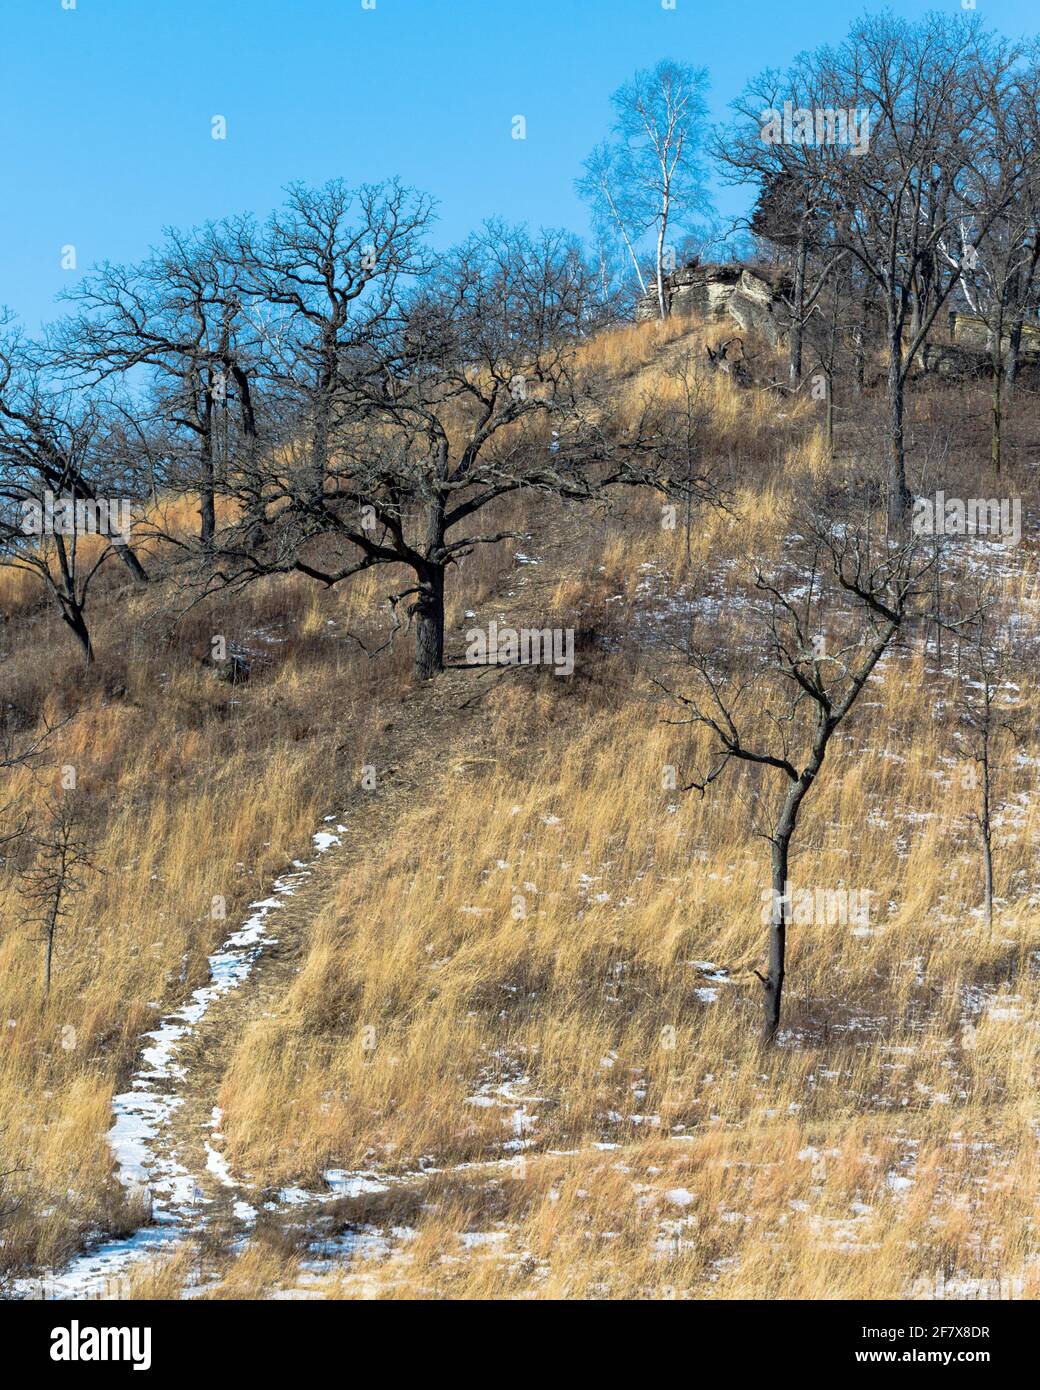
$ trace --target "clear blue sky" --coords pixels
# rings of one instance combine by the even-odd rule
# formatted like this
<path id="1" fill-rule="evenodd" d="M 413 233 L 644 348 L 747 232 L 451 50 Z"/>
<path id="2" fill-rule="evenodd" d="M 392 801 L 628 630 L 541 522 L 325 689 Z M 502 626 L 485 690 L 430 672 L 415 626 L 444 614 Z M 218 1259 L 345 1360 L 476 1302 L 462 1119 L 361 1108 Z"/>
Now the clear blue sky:
<path id="1" fill-rule="evenodd" d="M 440 200 L 437 241 L 454 240 L 490 214 L 587 231 L 586 215 L 571 186 L 583 158 L 610 125 L 609 94 L 635 70 L 667 57 L 709 68 L 713 111 L 720 116 L 747 78 L 766 66 L 784 66 L 796 52 L 838 39 L 865 6 L 804 0 L 675 0 L 674 11 L 657 0 L 376 0 L 375 10 L 362 9 L 362 0 L 77 0 L 73 10 L 56 0 L 0 0 L 0 107 L 3 135 L 0 297 L 33 329 L 58 313 L 53 296 L 94 261 L 138 259 L 168 224 L 184 226 L 244 209 L 266 215 L 290 180 L 370 182 L 396 173 Z M 1037 0 L 977 0 L 979 14 L 993 27 L 1016 37 L 1037 31 Z M 893 12 L 911 17 L 961 0 L 893 0 Z M 76 246 L 78 271 L 61 270 L 60 253 L 66 243 Z M 211 139 L 212 116 L 227 118 L 227 140 Z M 511 139 L 511 119 L 526 117 L 527 139 Z M 728 190 L 720 204 L 729 212 L 735 195 Z"/>

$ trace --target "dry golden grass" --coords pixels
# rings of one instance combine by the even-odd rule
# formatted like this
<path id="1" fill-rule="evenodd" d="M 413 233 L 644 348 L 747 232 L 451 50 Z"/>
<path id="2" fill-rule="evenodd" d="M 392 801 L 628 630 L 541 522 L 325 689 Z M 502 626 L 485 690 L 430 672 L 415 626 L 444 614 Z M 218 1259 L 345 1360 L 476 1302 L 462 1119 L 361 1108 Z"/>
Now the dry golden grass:
<path id="1" fill-rule="evenodd" d="M 221 1094 L 232 1165 L 275 1182 L 299 1177 L 316 1188 L 326 1166 L 413 1171 L 500 1159 L 524 1141 L 518 1178 L 456 1177 L 466 1201 L 422 1203 L 414 1213 L 415 1237 L 389 1258 L 329 1284 L 329 1296 L 663 1296 L 897 1297 L 949 1289 L 1019 1296 L 1036 1285 L 1035 1100 L 1039 995 L 1035 767 L 1011 757 L 1002 773 L 998 921 L 991 937 L 981 920 L 981 870 L 969 816 L 977 803 L 949 722 L 934 717 L 958 692 L 918 647 L 890 658 L 834 751 L 799 833 L 794 885 L 871 890 L 870 928 L 838 918 L 791 931 L 785 1045 L 764 1057 L 754 1045 L 768 858 L 731 786 L 701 800 L 663 786 L 669 765 L 688 775 L 706 751 L 648 698 L 639 663 L 603 659 L 595 691 L 536 679 L 503 688 L 489 713 L 498 764 L 461 790 L 450 775 L 377 861 L 352 871 L 315 931 L 309 956 L 277 1019 L 258 1020 L 243 1038 Z M 607 589 L 680 540 L 646 532 L 649 549 L 615 536 L 600 551 Z M 686 576 L 696 592 L 726 548 L 733 517 L 708 519 Z M 1020 699 L 1030 709 L 1037 691 L 1027 675 Z M 1030 587 L 1034 559 L 1023 556 L 1022 586 Z M 492 1245 L 462 1239 L 491 1232 Z"/>
<path id="2" fill-rule="evenodd" d="M 171 1002 L 206 980 L 206 958 L 226 924 L 211 917 L 213 897 L 225 897 L 229 913 L 239 912 L 304 845 L 327 804 L 323 780 L 336 727 L 333 721 L 302 745 L 272 731 L 266 755 L 258 757 L 244 729 L 231 736 L 219 718 L 188 720 L 214 699 L 202 672 L 179 675 L 165 683 L 166 717 L 123 703 L 85 708 L 54 742 L 53 754 L 62 766 L 76 767 L 77 795 L 92 812 L 92 853 L 105 875 L 90 877 L 57 941 L 54 982 L 48 999 L 43 992 L 41 946 L 36 932 L 18 926 L 24 912 L 9 878 L 2 946 L 5 1032 L 0 1104 L 4 1157 L 27 1167 L 32 1182 L 5 1248 L 37 1263 L 58 1263 L 81 1232 L 95 1225 L 120 1225 L 119 1197 L 106 1178 L 112 1163 L 105 1142 L 113 1085 L 136 1051 L 140 1034 L 157 1020 L 159 1001 Z M 292 710 L 292 677 L 272 683 L 265 715 L 283 728 Z M 24 773 L 14 792 L 24 806 L 35 793 Z"/>
<path id="3" fill-rule="evenodd" d="M 502 681 L 482 706 L 493 761 L 445 772 L 423 791 L 380 856 L 353 862 L 313 928 L 300 972 L 277 1008 L 243 1032 L 220 1091 L 227 1159 L 259 1184 L 320 1184 L 324 1169 L 378 1169 L 405 1179 L 387 1195 L 338 1203 L 337 1225 L 383 1232 L 373 1248 L 308 1275 L 305 1237 L 266 1228 L 234 1259 L 222 1252 L 212 1297 L 261 1297 L 283 1288 L 334 1297 L 893 1297 L 1038 1294 L 1036 1098 L 1040 999 L 1035 734 L 1000 769 L 996 930 L 988 935 L 981 916 L 981 872 L 969 817 L 975 803 L 948 715 L 957 687 L 916 639 L 888 657 L 835 745 L 798 829 L 794 884 L 871 890 L 870 933 L 840 919 L 791 930 L 784 1044 L 765 1055 L 755 1046 L 768 848 L 752 834 L 736 780 L 701 798 L 669 789 L 668 768 L 684 782 L 708 751 L 648 680 L 651 671 L 682 687 L 682 661 L 655 638 L 668 591 L 735 599 L 744 555 L 776 553 L 788 503 L 831 475 L 810 407 L 704 378 L 709 446 L 733 462 L 729 513 L 698 512 L 691 535 L 661 527 L 660 500 L 640 498 L 580 533 L 554 574 L 553 612 L 608 643 L 581 653 L 573 682 L 527 671 Z M 233 916 L 299 851 L 327 808 L 330 760 L 359 767 L 367 740 L 407 683 L 406 654 L 396 650 L 376 669 L 336 634 L 372 621 L 387 580 L 368 574 L 343 595 L 274 582 L 189 623 L 174 644 L 154 649 L 155 599 L 104 593 L 100 672 L 74 694 L 32 647 L 9 662 L 17 708 L 76 713 L 48 761 L 75 765 L 106 875 L 85 889 L 59 945 L 53 994 L 42 995 L 40 946 L 22 921 L 8 867 L 0 953 L 3 988 L 0 1166 L 29 1169 L 5 1249 L 11 1267 L 60 1261 L 91 1228 L 133 1224 L 109 1176 L 108 1104 L 156 1010 L 197 986 L 221 927 L 208 916 L 212 894 L 225 894 Z M 583 349 L 590 366 L 610 371 L 633 410 L 645 388 L 675 389 L 661 359 L 680 342 L 680 324 L 646 325 L 596 340 Z M 192 641 L 223 630 L 284 636 L 269 671 L 234 692 L 184 658 Z M 171 1297 L 201 1276 L 197 1256 L 183 1251 L 134 1279 L 140 1297 Z M 476 557 L 452 585 L 452 618 L 496 590 L 504 562 Z M 1001 600 L 1037 619 L 1035 551 L 1021 548 Z M 1035 706 L 1035 677 L 1022 671 L 1020 702 Z M 9 790 L 38 797 L 21 773 Z M 76 1047 L 61 1047 L 62 1026 L 75 1027 Z"/>
<path id="4" fill-rule="evenodd" d="M 293 583 L 228 601 L 170 627 L 162 593 L 113 592 L 97 609 L 97 667 L 85 673 L 70 640 L 44 609 L 25 619 L 21 643 L 5 664 L 7 706 L 31 729 L 34 710 L 58 727 L 37 770 L 8 773 L 0 800 L 8 809 L 5 824 L 31 809 L 42 824 L 47 804 L 74 769 L 76 802 L 97 874 L 88 874 L 58 935 L 51 995 L 44 995 L 42 943 L 19 888 L 30 847 L 18 842 L 0 874 L 0 958 L 3 980 L 0 1086 L 0 1169 L 20 1169 L 8 1183 L 20 1200 L 4 1236 L 7 1268 L 60 1264 L 91 1229 L 122 1230 L 139 1214 L 123 1210 L 123 1192 L 110 1179 L 112 1160 L 105 1140 L 113 1091 L 125 1077 L 145 1030 L 208 976 L 206 957 L 227 930 L 228 921 L 214 916 L 213 899 L 221 896 L 232 922 L 307 845 L 334 795 L 333 780 L 354 767 L 379 711 L 372 665 L 344 635 L 365 602 Z M 227 686 L 197 661 L 214 631 L 243 642 L 255 657 L 256 678 L 246 686 Z M 397 689 L 408 664 L 404 650 L 389 654 L 379 673 L 389 690 Z"/>

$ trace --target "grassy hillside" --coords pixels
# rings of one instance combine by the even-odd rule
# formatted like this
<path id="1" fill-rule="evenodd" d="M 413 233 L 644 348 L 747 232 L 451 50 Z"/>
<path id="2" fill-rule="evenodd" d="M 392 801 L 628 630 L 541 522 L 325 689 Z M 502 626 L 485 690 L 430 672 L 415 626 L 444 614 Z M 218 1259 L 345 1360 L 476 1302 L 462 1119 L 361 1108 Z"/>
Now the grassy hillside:
<path id="1" fill-rule="evenodd" d="M 769 857 L 738 775 L 698 792 L 681 790 L 710 756 L 707 736 L 668 694 L 689 688 L 688 639 L 743 647 L 752 618 L 748 558 L 781 562 L 804 499 L 833 487 L 870 494 L 867 456 L 881 402 L 870 394 L 844 403 L 835 459 L 822 446 L 820 403 L 702 371 L 702 346 L 718 332 L 677 322 L 623 328 L 586 346 L 587 365 L 610 374 L 620 412 L 636 411 L 645 391 L 679 392 L 674 366 L 688 350 L 697 365 L 698 445 L 726 483 L 726 507 L 662 526 L 662 498 L 632 491 L 608 511 L 524 498 L 501 515 L 528 537 L 468 556 L 451 577 L 447 673 L 416 686 L 404 632 L 377 654 L 389 631 L 385 575 L 333 590 L 279 577 L 181 612 L 170 584 L 130 592 L 112 569 L 96 606 L 96 664 L 88 673 L 29 583 L 3 578 L 3 712 L 18 737 L 55 725 L 37 770 L 9 773 L 0 803 L 39 812 L 73 766 L 76 802 L 95 865 L 58 936 L 51 993 L 43 993 L 42 946 L 21 893 L 30 848 L 19 841 L 0 870 L 0 1170 L 7 1170 L 2 1260 L 7 1279 L 62 1266 L 86 1241 L 137 1227 L 148 1201 L 117 1183 L 105 1134 L 146 1032 L 208 977 L 207 957 L 331 817 L 341 839 L 245 988 L 214 1011 L 187 1067 L 185 1108 L 168 1142 L 203 1185 L 198 1227 L 162 1261 L 129 1270 L 141 1296 L 264 1297 L 281 1289 L 330 1297 L 862 1297 L 1038 1295 L 1037 1030 L 1040 1019 L 1040 926 L 1035 721 L 1021 717 L 994 757 L 996 921 L 984 923 L 974 777 L 956 712 L 972 689 L 954 639 L 917 625 L 887 654 L 834 744 L 800 825 L 791 877 L 802 888 L 870 892 L 870 919 L 820 920 L 791 930 L 784 1032 L 772 1050 L 756 1046 Z M 1016 639 L 1011 706 L 1035 708 L 1037 608 L 1034 402 L 1023 392 L 1010 407 L 1008 472 L 987 475 L 985 388 L 940 385 L 914 394 L 910 430 L 918 486 L 964 496 L 1021 496 L 1024 540 L 1015 549 L 967 541 L 951 560 L 950 589 L 982 574 Z M 576 674 L 465 666 L 465 630 L 494 621 L 575 628 Z M 249 681 L 230 685 L 200 659 L 217 633 L 250 654 Z M 782 375 L 754 345 L 759 382 Z"/>

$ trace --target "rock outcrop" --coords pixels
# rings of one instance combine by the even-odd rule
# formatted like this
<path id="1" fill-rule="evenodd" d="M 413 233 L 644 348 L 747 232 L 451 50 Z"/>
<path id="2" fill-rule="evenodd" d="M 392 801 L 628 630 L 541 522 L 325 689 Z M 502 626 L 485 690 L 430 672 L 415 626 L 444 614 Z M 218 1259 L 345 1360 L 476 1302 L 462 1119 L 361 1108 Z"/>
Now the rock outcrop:
<path id="1" fill-rule="evenodd" d="M 666 280 L 666 296 L 670 314 L 720 321 L 728 320 L 743 332 L 756 332 L 776 347 L 784 339 L 789 314 L 783 297 L 790 289 L 789 277 L 784 273 L 757 267 L 753 269 L 738 263 L 688 265 L 671 273 Z M 655 288 L 636 304 L 636 317 L 640 320 L 654 319 L 659 313 L 658 297 Z"/>
<path id="2" fill-rule="evenodd" d="M 952 380 L 987 378 L 992 375 L 991 332 L 982 317 L 951 311 L 947 320 L 947 341 L 928 341 L 921 350 L 920 363 L 924 374 L 933 374 Z M 1030 325 L 1024 329 L 1018 357 L 1018 381 L 1033 390 L 1040 379 L 1040 334 Z M 1008 353 L 1010 341 L 1006 332 L 1001 343 L 1004 354 Z"/>
<path id="3" fill-rule="evenodd" d="M 951 342 L 970 351 L 990 352 L 993 335 L 984 318 L 977 315 L 952 310 L 948 315 L 948 336 Z M 1036 357 L 1040 351 L 1040 331 L 1031 324 L 1024 324 L 1022 332 L 1020 351 L 1023 358 Z M 1006 326 L 1002 338 L 1002 351 L 1007 353 L 1010 346 L 1010 335 Z"/>

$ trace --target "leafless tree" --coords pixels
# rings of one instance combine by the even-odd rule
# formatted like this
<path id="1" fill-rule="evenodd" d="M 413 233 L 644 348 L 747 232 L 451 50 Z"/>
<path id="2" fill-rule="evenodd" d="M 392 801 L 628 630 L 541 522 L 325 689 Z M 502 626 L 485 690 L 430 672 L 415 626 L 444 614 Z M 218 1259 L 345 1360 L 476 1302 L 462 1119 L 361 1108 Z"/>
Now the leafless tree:
<path id="1" fill-rule="evenodd" d="M 702 136 L 699 125 L 705 114 L 706 71 L 664 60 L 653 69 L 641 70 L 611 96 L 615 112 L 614 141 L 599 145 L 585 163 L 583 176 L 578 182 L 578 191 L 590 203 L 602 238 L 620 237 L 633 263 L 643 293 L 647 286 L 639 262 L 638 244 L 652 228 L 654 236 L 654 271 L 660 316 L 665 319 L 669 308 L 665 295 L 666 251 L 669 228 L 705 206 L 703 175 L 697 156 Z"/>
<path id="2" fill-rule="evenodd" d="M 959 736 L 965 741 L 971 761 L 970 785 L 978 790 L 978 804 L 971 817 L 978 831 L 983 867 L 983 904 L 987 932 L 992 934 L 994 891 L 993 838 L 993 812 L 995 781 L 1000 770 L 999 743 L 1017 739 L 1020 733 L 1013 694 L 1017 687 L 1011 680 L 1012 658 L 1006 634 L 995 629 L 993 595 L 978 591 L 970 621 L 962 625 L 959 632 L 960 682 L 958 705 Z"/>
<path id="3" fill-rule="evenodd" d="M 814 241 L 826 244 L 825 268 L 838 258 L 851 257 L 874 287 L 884 326 L 888 407 L 888 506 L 890 525 L 905 529 L 911 501 L 906 475 L 905 392 L 916 357 L 979 245 L 1016 195 L 1040 156 L 1035 143 L 1004 143 L 1000 159 L 989 158 L 1002 137 L 998 113 L 1021 100 L 1021 47 L 999 41 L 984 31 L 975 16 L 951 18 L 936 14 L 914 24 L 885 14 L 858 20 L 841 46 L 821 49 L 799 60 L 791 75 L 765 74 L 739 102 L 737 127 L 716 140 L 716 154 L 738 176 L 748 171 L 762 182 L 773 225 L 763 231 L 795 246 L 797 264 Z M 754 122 L 787 100 L 803 104 L 817 130 L 755 145 Z M 812 299 L 800 270 L 795 275 L 793 353 L 797 353 L 799 326 Z M 832 139 L 826 121 L 839 115 L 856 123 L 862 137 L 856 148 Z M 979 165 L 988 161 L 991 177 L 978 178 Z"/>
<path id="4" fill-rule="evenodd" d="M 684 507 L 685 553 L 688 562 L 691 555 L 692 534 L 694 507 L 698 500 L 705 500 L 704 490 L 708 482 L 708 471 L 705 460 L 708 435 L 709 413 L 704 394 L 704 379 L 695 362 L 692 351 L 688 349 L 680 353 L 668 372 L 677 389 L 678 399 L 667 427 L 669 467 L 669 473 L 682 488 Z M 713 501 L 722 500 L 716 496 Z"/>
<path id="5" fill-rule="evenodd" d="M 963 229 L 977 242 L 986 233 L 1017 190 L 1024 171 L 1020 162 L 1012 162 L 982 198 L 972 172 L 990 137 L 987 96 L 979 75 L 1006 92 L 1019 51 L 986 35 L 974 18 L 963 20 L 933 15 L 915 25 L 883 15 L 858 21 L 842 48 L 821 58 L 830 91 L 844 94 L 844 104 L 870 113 L 869 146 L 859 157 L 836 161 L 826 155 L 828 192 L 834 207 L 834 246 L 849 251 L 876 285 L 885 320 L 889 421 L 888 509 L 890 525 L 904 529 L 910 508 L 904 433 L 905 389 L 913 364 L 940 311 L 960 279 L 972 244 Z"/>
<path id="6" fill-rule="evenodd" d="M 32 773 L 38 765 L 48 742 L 59 726 L 43 717 L 35 732 L 20 736 L 11 728 L 7 711 L 0 708 L 0 772 L 10 772 L 16 769 L 29 769 Z M 0 849 L 17 841 L 25 834 L 31 823 L 30 812 L 24 808 L 19 808 L 18 817 L 13 825 L 6 819 L 13 803 L 9 802 L 0 806 Z"/>
<path id="7" fill-rule="evenodd" d="M 31 346 L 13 331 L 0 340 L 0 565 L 29 572 L 39 579 L 89 664 L 94 654 L 86 614 L 90 585 L 108 560 L 118 556 L 138 584 L 148 578 L 123 526 L 131 498 L 100 495 L 118 487 L 125 495 L 127 479 L 119 476 L 122 466 L 110 447 L 110 422 L 97 402 L 48 379 Z M 57 506 L 61 516 L 52 528 L 44 523 Z"/>
<path id="8" fill-rule="evenodd" d="M 698 680 L 694 694 L 674 693 L 686 712 L 678 722 L 706 727 L 713 737 L 714 761 L 688 784 L 703 795 L 734 763 L 767 774 L 752 785 L 752 803 L 771 847 L 771 913 L 766 974 L 755 971 L 763 990 L 762 1042 L 772 1043 L 780 1023 L 789 912 L 789 858 L 803 803 L 821 772 L 832 737 L 851 712 L 869 678 L 915 608 L 923 576 L 933 560 L 912 541 L 901 545 L 873 538 L 869 530 L 806 520 L 799 527 L 806 538 L 777 575 L 756 567 L 754 581 L 761 634 L 749 656 L 751 675 L 736 670 L 732 652 L 691 650 L 689 658 Z M 780 778 L 780 796 L 768 795 L 771 778 Z"/>
<path id="9" fill-rule="evenodd" d="M 147 407 L 140 401 L 137 412 L 147 409 L 169 432 L 165 489 L 188 487 L 199 495 L 201 542 L 210 546 L 216 527 L 216 501 L 227 459 L 229 425 L 233 412 L 246 443 L 256 438 L 253 378 L 256 371 L 258 327 L 247 317 L 239 266 L 228 248 L 229 228 L 209 226 L 187 233 L 168 230 L 161 246 L 145 262 L 130 266 L 102 264 L 65 295 L 79 311 L 52 331 L 51 351 L 53 363 L 91 385 L 146 372 L 152 395 Z M 193 442 L 185 457 L 185 441 Z"/>
<path id="10" fill-rule="evenodd" d="M 847 259 L 833 267 L 808 313 L 803 327 L 804 347 L 811 394 L 814 400 L 822 399 L 824 406 L 824 433 L 826 454 L 829 460 L 834 459 L 836 419 L 842 408 L 837 400 L 842 388 L 849 390 L 862 369 L 861 351 L 863 322 L 863 309 L 854 262 Z"/>
<path id="11" fill-rule="evenodd" d="M 353 369 L 358 354 L 370 349 L 374 336 L 383 335 L 399 310 L 405 284 L 429 268 L 425 238 L 433 219 L 432 199 L 395 181 L 352 188 L 337 179 L 317 189 L 294 183 L 288 190 L 286 204 L 260 229 L 241 219 L 232 237 L 233 253 L 252 319 L 259 330 L 266 373 L 278 389 L 283 420 L 290 413 L 298 458 L 313 499 L 321 496 L 338 430 L 354 418 Z"/>
<path id="12" fill-rule="evenodd" d="M 824 73 L 809 55 L 802 55 L 784 74 L 771 69 L 753 80 L 733 105 L 734 121 L 713 131 L 709 147 L 724 176 L 729 182 L 758 185 L 758 198 L 748 226 L 754 234 L 783 249 L 791 257 L 792 273 L 789 301 L 789 379 L 796 386 L 802 378 L 803 333 L 807 321 L 832 271 L 849 253 L 833 245 L 833 205 L 828 186 L 828 160 L 849 158 L 848 149 L 836 145 L 813 149 L 808 143 L 762 137 L 769 114 L 783 112 L 788 102 L 791 110 L 823 111 L 835 107 L 834 93 L 827 89 Z"/>
<path id="13" fill-rule="evenodd" d="M 987 330 L 991 378 L 991 462 L 998 472 L 1002 465 L 1004 385 L 1014 386 L 1027 316 L 1035 318 L 1040 296 L 1040 62 L 1037 46 L 1027 66 L 1011 74 L 983 69 L 977 74 L 985 105 L 985 118 L 991 137 L 973 165 L 974 200 L 985 208 L 995 203 L 1007 185 L 1015 189 L 966 259 L 958 288 L 970 312 L 983 320 Z"/>
<path id="14" fill-rule="evenodd" d="M 45 948 L 44 969 L 44 985 L 46 993 L 50 990 L 55 945 L 63 919 L 68 916 L 68 899 L 84 887 L 87 871 L 100 872 L 91 859 L 89 846 L 81 836 L 76 806 L 67 792 L 62 798 L 51 803 L 47 809 L 47 820 L 42 833 L 32 837 L 37 854 L 33 864 L 23 876 L 22 895 L 38 915 L 29 919 L 41 926 Z"/>
<path id="15" fill-rule="evenodd" d="M 444 599 L 447 570 L 476 549 L 517 535 L 515 528 L 482 522 L 497 501 L 523 491 L 587 500 L 602 496 L 613 484 L 657 484 L 668 470 L 659 453 L 660 433 L 652 405 L 647 405 L 621 445 L 606 405 L 594 398 L 576 372 L 576 347 L 596 287 L 575 245 L 552 232 L 536 236 L 492 222 L 440 261 L 415 292 L 368 326 L 365 343 L 338 356 L 337 371 L 347 403 L 321 426 L 324 478 L 320 495 L 312 486 L 313 439 L 307 438 L 265 459 L 264 471 L 243 501 L 250 520 L 219 537 L 220 562 L 210 582 L 235 585 L 273 571 L 295 571 L 332 586 L 376 565 L 404 566 L 415 583 L 390 597 L 394 607 L 406 599 L 416 627 L 416 675 L 424 680 L 442 669 L 444 657 Z M 263 505 L 263 524 L 257 527 L 257 496 Z"/>

